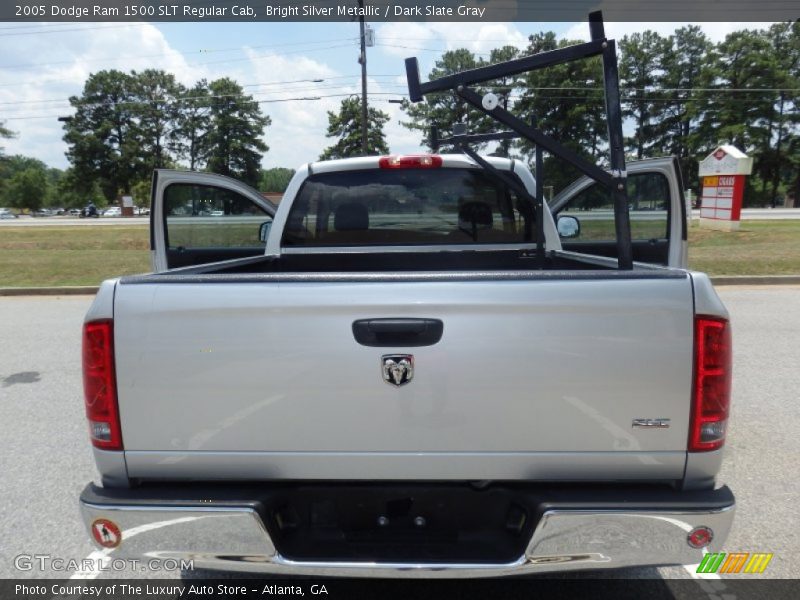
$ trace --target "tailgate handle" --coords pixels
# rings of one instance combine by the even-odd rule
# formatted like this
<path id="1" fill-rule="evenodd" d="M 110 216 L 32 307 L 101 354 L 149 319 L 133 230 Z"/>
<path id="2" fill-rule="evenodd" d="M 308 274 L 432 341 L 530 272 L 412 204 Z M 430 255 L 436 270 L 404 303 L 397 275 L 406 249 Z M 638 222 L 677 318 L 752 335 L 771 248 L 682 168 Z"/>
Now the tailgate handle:
<path id="1" fill-rule="evenodd" d="M 352 327 L 354 338 L 360 344 L 373 347 L 408 346 L 409 347 L 426 346 L 435 344 L 441 339 L 443 331 L 443 321 L 435 319 L 400 318 L 384 318 L 380 319 L 365 319 L 353 321 Z"/>

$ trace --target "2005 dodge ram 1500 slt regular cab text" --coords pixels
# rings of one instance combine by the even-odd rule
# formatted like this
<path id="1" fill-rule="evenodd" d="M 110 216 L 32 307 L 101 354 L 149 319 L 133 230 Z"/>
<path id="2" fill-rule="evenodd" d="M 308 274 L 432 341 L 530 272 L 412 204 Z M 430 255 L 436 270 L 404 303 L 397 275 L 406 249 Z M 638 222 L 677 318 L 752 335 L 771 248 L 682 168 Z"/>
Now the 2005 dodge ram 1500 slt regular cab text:
<path id="1" fill-rule="evenodd" d="M 151 222 L 154 273 L 104 282 L 85 320 L 84 375 L 88 419 L 102 486 L 89 484 L 81 496 L 82 517 L 97 542 L 120 556 L 194 559 L 194 566 L 302 574 L 480 576 L 573 569 L 695 563 L 725 542 L 735 501 L 728 487 L 716 487 L 730 397 L 731 346 L 727 313 L 704 274 L 687 271 L 685 207 L 675 160 L 660 159 L 629 165 L 627 174 L 634 266 L 618 271 L 611 214 L 600 188 L 585 177 L 569 187 L 542 214 L 544 263 L 531 239 L 535 215 L 518 196 L 463 154 L 360 158 L 313 163 L 299 169 L 277 208 L 244 184 L 218 175 L 170 171 L 155 173 Z M 534 177 L 520 161 L 487 157 L 491 166 L 534 193 Z"/>

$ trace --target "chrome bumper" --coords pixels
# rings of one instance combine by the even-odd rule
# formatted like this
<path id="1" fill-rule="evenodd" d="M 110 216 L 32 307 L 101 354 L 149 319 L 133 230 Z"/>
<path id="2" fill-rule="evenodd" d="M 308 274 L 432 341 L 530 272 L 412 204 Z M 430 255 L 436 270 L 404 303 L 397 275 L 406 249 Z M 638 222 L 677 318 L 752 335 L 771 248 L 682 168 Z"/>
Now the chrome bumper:
<path id="1" fill-rule="evenodd" d="M 639 507 L 635 510 L 550 507 L 542 513 L 523 555 L 513 562 L 503 564 L 355 562 L 290 560 L 277 551 L 258 511 L 251 507 L 216 502 L 208 506 L 182 506 L 174 501 L 158 505 L 126 504 L 117 498 L 111 503 L 97 502 L 97 494 L 82 494 L 81 512 L 88 531 L 97 519 L 109 519 L 118 526 L 122 534 L 121 544 L 113 549 L 106 549 L 109 558 L 169 559 L 193 561 L 193 567 L 274 574 L 365 577 L 488 577 L 589 569 L 700 563 L 705 552 L 719 552 L 731 527 L 735 506 L 729 490 L 723 488 L 731 498 L 728 505 L 709 508 L 670 510 L 655 503 L 652 509 Z M 712 543 L 703 550 L 693 549 L 687 542 L 687 534 L 697 526 L 710 527 L 714 533 Z"/>

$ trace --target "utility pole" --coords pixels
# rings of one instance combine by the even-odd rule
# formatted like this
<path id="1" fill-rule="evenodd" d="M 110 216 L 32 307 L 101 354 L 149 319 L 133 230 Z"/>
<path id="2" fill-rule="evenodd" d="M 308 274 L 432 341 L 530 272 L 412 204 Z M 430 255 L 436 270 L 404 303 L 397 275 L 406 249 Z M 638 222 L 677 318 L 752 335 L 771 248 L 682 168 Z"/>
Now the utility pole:
<path id="1" fill-rule="evenodd" d="M 362 153 L 365 157 L 368 153 L 368 142 L 367 138 L 368 122 L 367 91 L 367 81 L 366 77 L 367 73 L 366 66 L 367 62 L 366 55 L 365 23 L 364 12 L 364 4 L 363 0 L 358 0 L 360 11 L 359 21 L 360 25 L 360 54 L 359 61 L 361 65 L 362 91 L 361 113 L 362 143 Z"/>

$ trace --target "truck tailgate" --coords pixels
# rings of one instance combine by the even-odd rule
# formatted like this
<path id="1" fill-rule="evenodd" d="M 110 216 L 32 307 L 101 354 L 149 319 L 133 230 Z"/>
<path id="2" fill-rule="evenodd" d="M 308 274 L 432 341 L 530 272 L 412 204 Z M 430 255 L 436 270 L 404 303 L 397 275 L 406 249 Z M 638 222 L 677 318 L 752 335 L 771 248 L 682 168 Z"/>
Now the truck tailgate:
<path id="1" fill-rule="evenodd" d="M 114 310 L 117 381 L 126 460 L 130 477 L 186 479 L 524 479 L 563 480 L 678 479 L 684 472 L 692 380 L 693 306 L 691 278 L 687 276 L 617 279 L 552 279 L 421 281 L 190 282 L 122 282 L 117 287 Z M 431 346 L 375 348 L 358 344 L 351 329 L 354 320 L 385 317 L 440 319 L 445 324 L 441 341 Z M 381 356 L 385 354 L 411 354 L 414 358 L 414 379 L 399 387 L 383 381 Z M 669 428 L 632 428 L 633 419 L 669 419 Z"/>

